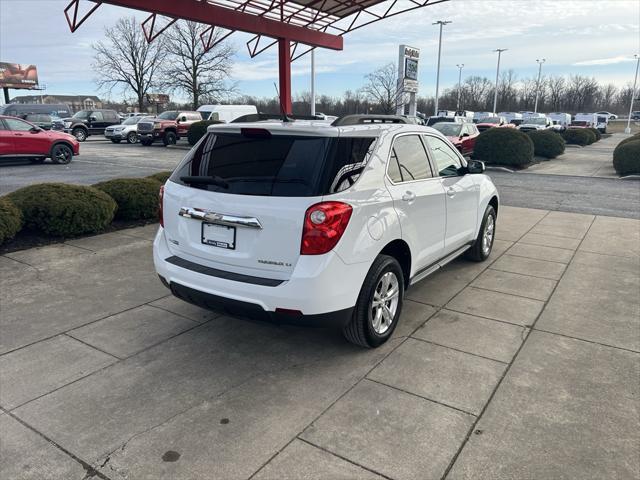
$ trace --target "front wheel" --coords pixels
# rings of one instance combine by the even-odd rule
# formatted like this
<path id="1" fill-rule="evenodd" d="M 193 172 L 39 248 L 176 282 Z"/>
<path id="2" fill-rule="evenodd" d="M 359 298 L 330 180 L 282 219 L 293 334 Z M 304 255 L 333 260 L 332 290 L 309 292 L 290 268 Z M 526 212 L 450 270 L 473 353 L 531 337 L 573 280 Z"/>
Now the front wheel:
<path id="1" fill-rule="evenodd" d="M 84 142 L 88 136 L 86 131 L 82 128 L 76 128 L 72 130 L 72 135 L 76 137 L 76 139 L 80 142 Z"/>
<path id="2" fill-rule="evenodd" d="M 395 329 L 402 310 L 404 290 L 404 278 L 402 268 L 395 258 L 380 254 L 375 260 L 364 281 L 357 301 L 353 316 L 349 324 L 344 328 L 343 333 L 347 340 L 357 345 L 369 348 L 378 347 L 387 341 Z"/>
<path id="3" fill-rule="evenodd" d="M 58 144 L 53 147 L 51 157 L 53 162 L 57 164 L 67 164 L 71 162 L 73 155 L 73 151 L 69 146 L 62 144 Z"/>
<path id="4" fill-rule="evenodd" d="M 130 144 L 135 144 L 137 141 L 138 140 L 137 135 L 135 132 L 130 132 L 127 136 L 127 142 Z"/>
<path id="5" fill-rule="evenodd" d="M 175 145 L 177 141 L 177 137 L 175 133 L 173 132 L 166 132 L 163 139 L 164 146 Z"/>
<path id="6" fill-rule="evenodd" d="M 494 208 L 492 205 L 488 205 L 485 211 L 478 236 L 470 249 L 466 253 L 467 258 L 479 262 L 486 260 L 490 256 L 495 237 L 496 219 L 496 213 Z"/>

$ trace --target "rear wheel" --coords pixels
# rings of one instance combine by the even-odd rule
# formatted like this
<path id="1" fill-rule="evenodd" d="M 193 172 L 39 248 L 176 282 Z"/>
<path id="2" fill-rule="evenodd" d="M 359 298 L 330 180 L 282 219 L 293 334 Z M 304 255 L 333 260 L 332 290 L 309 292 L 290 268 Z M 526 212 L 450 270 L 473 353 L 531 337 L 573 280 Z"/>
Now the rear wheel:
<path id="1" fill-rule="evenodd" d="M 134 144 L 137 142 L 138 138 L 136 132 L 130 132 L 127 136 L 127 142 L 130 144 Z"/>
<path id="2" fill-rule="evenodd" d="M 489 205 L 485 211 L 485 212 L 479 233 L 473 245 L 466 253 L 467 258 L 479 262 L 486 260 L 490 255 L 495 237 L 496 213 L 493 206 Z"/>
<path id="3" fill-rule="evenodd" d="M 73 155 L 73 151 L 69 146 L 62 144 L 58 144 L 53 147 L 51 154 L 52 161 L 57 164 L 67 164 L 71 162 Z"/>
<path id="4" fill-rule="evenodd" d="M 171 145 L 175 145 L 177 141 L 177 137 L 175 133 L 170 131 L 165 133 L 163 140 L 164 145 L 167 146 Z"/>
<path id="5" fill-rule="evenodd" d="M 347 340 L 357 345 L 370 348 L 379 346 L 388 340 L 395 329 L 402 310 L 404 290 L 404 278 L 401 266 L 395 258 L 384 255 L 379 255 L 374 262 L 367 275 L 361 289 L 351 321 L 344 329 L 343 333 Z"/>
<path id="6" fill-rule="evenodd" d="M 87 137 L 87 133 L 84 128 L 76 128 L 72 130 L 72 135 L 75 136 L 78 141 L 81 142 L 85 141 Z"/>

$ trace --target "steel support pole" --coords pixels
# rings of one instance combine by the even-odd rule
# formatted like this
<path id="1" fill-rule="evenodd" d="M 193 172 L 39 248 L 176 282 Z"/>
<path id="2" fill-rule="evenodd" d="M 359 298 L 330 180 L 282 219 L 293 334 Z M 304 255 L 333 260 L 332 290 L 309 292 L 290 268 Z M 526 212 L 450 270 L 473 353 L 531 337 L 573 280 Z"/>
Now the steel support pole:
<path id="1" fill-rule="evenodd" d="M 315 114 L 315 58 L 315 50 L 311 50 L 311 82 L 310 105 L 310 113 L 313 117 Z"/>
<path id="2" fill-rule="evenodd" d="M 289 39 L 283 38 L 278 38 L 279 66 L 279 87 L 280 103 L 282 112 L 286 114 L 292 114 L 291 86 L 291 65 L 290 44 Z"/>
<path id="3" fill-rule="evenodd" d="M 635 74 L 633 87 L 628 119 L 626 128 L 624 133 L 630 134 L 631 132 L 630 125 L 633 108 L 637 86 L 638 77 L 640 66 L 640 55 L 636 54 L 635 56 L 637 60 L 636 70 Z"/>
<path id="4" fill-rule="evenodd" d="M 439 40 L 438 49 L 437 70 L 436 81 L 435 104 L 435 108 L 434 115 L 438 115 L 439 93 L 439 80 L 440 72 L 441 54 L 442 40 L 443 26 L 452 22 L 450 21 L 440 21 L 435 22 L 432 24 L 439 24 Z"/>
<path id="5" fill-rule="evenodd" d="M 495 89 L 494 96 L 493 113 L 496 114 L 497 112 L 497 100 L 498 96 L 499 76 L 500 67 L 501 53 L 504 51 L 506 51 L 506 49 L 498 49 L 494 51 L 498 53 L 498 57 L 496 74 Z"/>
<path id="6" fill-rule="evenodd" d="M 545 61 L 545 59 L 541 59 L 543 60 L 536 60 L 539 65 L 539 69 L 537 81 L 536 86 L 536 92 L 534 108 L 534 113 L 537 113 L 538 104 L 540 87 L 541 73 L 542 65 Z"/>
<path id="7" fill-rule="evenodd" d="M 457 99 L 456 110 L 458 111 L 460 110 L 461 90 L 461 75 L 464 64 L 459 64 L 461 65 L 456 65 L 459 69 L 459 77 L 458 86 Z"/>

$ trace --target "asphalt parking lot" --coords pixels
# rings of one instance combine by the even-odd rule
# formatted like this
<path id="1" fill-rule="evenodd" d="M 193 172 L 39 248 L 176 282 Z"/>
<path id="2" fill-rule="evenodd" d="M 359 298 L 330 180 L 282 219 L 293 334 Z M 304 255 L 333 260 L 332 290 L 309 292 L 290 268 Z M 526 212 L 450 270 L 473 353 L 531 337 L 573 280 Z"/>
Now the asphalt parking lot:
<path id="1" fill-rule="evenodd" d="M 176 300 L 157 280 L 151 260 L 151 242 L 156 226 L 140 227 L 0 256 L 0 427 L 4 434 L 0 449 L 1 479 L 246 479 L 382 479 L 561 479 L 639 478 L 640 313 L 640 220 L 506 207 L 500 209 L 495 249 L 488 262 L 477 264 L 459 260 L 409 290 L 400 325 L 389 343 L 374 351 L 356 348 L 331 331 L 272 325 L 216 315 Z"/>

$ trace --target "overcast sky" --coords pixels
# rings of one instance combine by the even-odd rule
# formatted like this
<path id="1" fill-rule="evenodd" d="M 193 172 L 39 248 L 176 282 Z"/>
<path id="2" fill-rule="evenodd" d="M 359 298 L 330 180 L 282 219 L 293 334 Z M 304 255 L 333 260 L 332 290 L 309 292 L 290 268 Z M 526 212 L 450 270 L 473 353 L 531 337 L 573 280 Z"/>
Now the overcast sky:
<path id="1" fill-rule="evenodd" d="M 346 90 L 361 87 L 368 72 L 391 61 L 397 62 L 398 44 L 404 43 L 421 49 L 419 78 L 421 95 L 434 95 L 438 28 L 431 23 L 440 19 L 453 21 L 444 29 L 441 83 L 446 89 L 457 82 L 457 64 L 464 63 L 463 77 L 469 75 L 495 76 L 496 55 L 492 50 L 505 47 L 501 69 L 513 69 L 519 78 L 535 76 L 537 72 L 536 58 L 546 58 L 543 74 L 577 74 L 593 76 L 603 83 L 613 83 L 619 86 L 632 82 L 635 69 L 633 54 L 640 52 L 640 0 L 451 0 L 368 26 L 346 36 L 342 52 L 318 50 L 316 55 L 317 75 L 316 85 L 319 94 L 340 95 Z M 122 16 L 133 15 L 143 21 L 145 14 L 104 4 L 73 35 L 69 31 L 62 11 L 69 0 L 0 0 L 0 61 L 38 65 L 40 84 L 46 84 L 48 93 L 69 94 L 99 94 L 93 81 L 97 74 L 91 70 L 92 52 L 90 45 L 102 38 L 104 30 Z M 241 93 L 259 96 L 274 96 L 273 82 L 277 80 L 277 53 L 274 48 L 253 59 L 248 57 L 246 48 L 247 34 L 236 33 L 229 38 L 238 52 L 233 74 Z M 309 90 L 309 56 L 304 56 L 293 64 L 293 92 Z M 120 98 L 120 92 L 114 91 L 113 98 Z"/>

